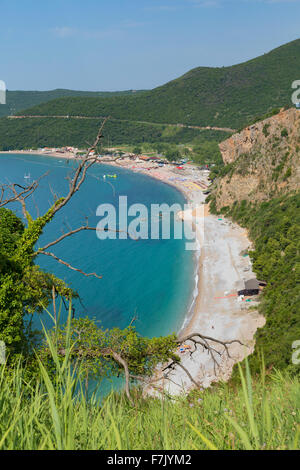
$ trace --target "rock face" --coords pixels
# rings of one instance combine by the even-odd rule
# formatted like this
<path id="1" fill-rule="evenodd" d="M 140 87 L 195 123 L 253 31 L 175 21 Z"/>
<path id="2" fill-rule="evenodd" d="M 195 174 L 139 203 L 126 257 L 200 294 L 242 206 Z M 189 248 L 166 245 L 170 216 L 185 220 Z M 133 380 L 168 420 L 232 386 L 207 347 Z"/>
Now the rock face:
<path id="1" fill-rule="evenodd" d="M 225 165 L 225 174 L 218 182 L 214 193 L 216 198 L 216 205 L 218 209 L 225 206 L 229 206 L 236 200 L 240 201 L 245 200 L 262 201 L 283 193 L 291 192 L 300 188 L 300 110 L 293 108 L 281 112 L 277 115 L 255 124 L 234 135 L 219 145 Z"/>

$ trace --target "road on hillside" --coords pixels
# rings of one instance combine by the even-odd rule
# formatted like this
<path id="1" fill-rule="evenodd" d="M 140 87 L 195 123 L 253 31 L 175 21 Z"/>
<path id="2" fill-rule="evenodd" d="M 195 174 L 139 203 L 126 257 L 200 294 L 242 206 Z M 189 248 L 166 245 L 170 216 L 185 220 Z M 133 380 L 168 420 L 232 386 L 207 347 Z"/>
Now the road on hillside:
<path id="1" fill-rule="evenodd" d="M 160 123 L 156 123 L 145 121 L 139 121 L 111 118 L 112 121 L 125 122 L 130 122 L 139 124 L 154 125 L 160 126 L 163 125 L 173 127 L 185 128 L 201 130 L 211 130 L 233 133 L 237 130 L 229 128 L 224 128 L 212 126 L 199 126 L 179 124 Z M 14 115 L 10 116 L 7 116 L 7 118 L 12 119 L 40 118 L 70 119 L 77 119 L 96 120 L 105 119 L 107 116 L 80 116 L 58 115 Z"/>

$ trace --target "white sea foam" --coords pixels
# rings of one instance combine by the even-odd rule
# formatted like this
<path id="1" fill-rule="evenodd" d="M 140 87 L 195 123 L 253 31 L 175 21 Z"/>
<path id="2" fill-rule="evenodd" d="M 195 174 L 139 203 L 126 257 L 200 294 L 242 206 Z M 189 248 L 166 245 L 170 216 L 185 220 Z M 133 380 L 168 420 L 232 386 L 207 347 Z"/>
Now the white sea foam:
<path id="1" fill-rule="evenodd" d="M 183 331 L 186 327 L 190 321 L 193 316 L 194 312 L 194 309 L 197 298 L 199 294 L 198 284 L 199 282 L 199 261 L 201 253 L 201 246 L 199 241 L 197 237 L 197 250 L 195 251 L 194 264 L 195 262 L 194 281 L 194 288 L 193 290 L 191 302 L 186 315 L 184 318 L 183 323 L 179 331 L 179 333 Z"/>

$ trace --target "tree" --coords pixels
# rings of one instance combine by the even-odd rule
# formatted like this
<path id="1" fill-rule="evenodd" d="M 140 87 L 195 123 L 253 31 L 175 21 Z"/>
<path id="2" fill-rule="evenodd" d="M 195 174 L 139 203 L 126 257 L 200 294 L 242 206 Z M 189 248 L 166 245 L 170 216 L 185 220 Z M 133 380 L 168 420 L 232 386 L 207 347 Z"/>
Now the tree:
<path id="1" fill-rule="evenodd" d="M 68 232 L 43 247 L 35 248 L 45 226 L 52 220 L 56 213 L 66 205 L 80 188 L 85 179 L 87 171 L 97 160 L 97 156 L 91 156 L 91 152 L 96 149 L 101 138 L 104 121 L 99 131 L 96 139 L 75 169 L 74 174 L 69 180 L 69 190 L 67 195 L 56 200 L 45 214 L 34 220 L 26 209 L 26 199 L 31 196 L 40 183 L 36 181 L 25 187 L 15 184 L 8 184 L 0 186 L 0 325 L 0 340 L 4 341 L 11 356 L 18 354 L 28 354 L 30 349 L 31 327 L 31 319 L 26 326 L 27 315 L 31 316 L 36 312 L 41 312 L 46 308 L 50 300 L 57 294 L 70 300 L 72 296 L 77 295 L 62 281 L 51 274 L 43 272 L 34 262 L 37 255 L 50 256 L 60 263 L 87 276 L 94 276 L 102 278 L 95 273 L 86 273 L 56 256 L 47 250 L 69 236 L 82 230 L 97 230 L 87 224 L 74 230 Z M 5 205 L 16 201 L 21 204 L 26 225 L 8 209 L 4 208 Z"/>
<path id="2" fill-rule="evenodd" d="M 10 354 L 28 353 L 30 347 L 29 339 L 31 335 L 30 326 L 30 319 L 34 312 L 42 312 L 52 298 L 52 289 L 54 288 L 56 293 L 68 299 L 77 294 L 67 287 L 65 283 L 52 274 L 44 272 L 33 262 L 34 246 L 40 233 L 33 224 L 26 229 L 23 223 L 14 213 L 7 209 L 1 207 L 0 212 L 0 340 L 5 342 L 7 350 Z M 26 327 L 27 316 L 29 316 L 29 322 Z"/>
<path id="3" fill-rule="evenodd" d="M 65 283 L 51 274 L 43 272 L 33 263 L 38 255 L 50 256 L 60 263 L 87 276 L 102 277 L 95 273 L 86 273 L 79 268 L 75 268 L 48 250 L 70 236 L 83 230 L 97 230 L 87 224 L 64 234 L 42 247 L 35 248 L 44 228 L 63 207 L 68 203 L 84 182 L 88 170 L 97 160 L 97 151 L 92 157 L 91 152 L 95 150 L 101 138 L 104 121 L 99 131 L 96 139 L 82 159 L 78 159 L 78 164 L 69 180 L 69 190 L 66 196 L 56 199 L 47 212 L 36 219 L 31 218 L 25 203 L 39 185 L 37 181 L 26 187 L 15 184 L 11 184 L 0 187 L 0 241 L 2 241 L 0 253 L 0 340 L 5 341 L 13 358 L 19 354 L 25 356 L 30 352 L 31 322 L 26 330 L 25 322 L 26 316 L 45 309 L 52 298 L 55 313 L 55 298 L 57 294 L 70 300 L 74 294 Z M 219 367 L 217 356 L 229 355 L 229 345 L 236 341 L 223 342 L 196 332 L 186 337 L 178 337 L 174 334 L 163 338 L 143 338 L 132 325 L 125 329 L 103 330 L 89 319 L 69 320 L 67 325 L 60 328 L 57 324 L 54 316 L 56 326 L 53 333 L 59 357 L 71 356 L 75 363 L 80 361 L 86 370 L 87 377 L 91 372 L 100 376 L 124 374 L 128 399 L 131 401 L 129 383 L 133 380 L 155 387 L 155 383 L 163 379 L 169 379 L 169 373 L 176 367 L 181 367 L 195 385 L 201 386 L 181 362 L 176 350 L 188 341 L 192 344 L 190 351 L 191 357 L 198 348 L 202 348 L 208 352 L 213 360 L 215 368 Z M 16 201 L 21 204 L 26 225 L 4 206 Z M 45 347 L 44 352 L 45 363 L 51 368 L 51 351 Z M 180 152 L 174 151 L 173 158 L 177 157 Z M 160 366 L 154 378 L 155 367 Z"/>
<path id="4" fill-rule="evenodd" d="M 181 156 L 180 152 L 176 149 L 169 149 L 166 153 L 166 158 L 170 161 L 176 161 L 180 159 L 181 157 Z"/>
<path id="5" fill-rule="evenodd" d="M 163 337 L 145 338 L 138 333 L 133 325 L 134 319 L 128 327 L 122 330 L 117 328 L 103 330 L 88 318 L 71 319 L 63 326 L 56 325 L 42 351 L 42 358 L 45 365 L 48 361 L 48 368 L 53 367 L 53 352 L 48 344 L 55 344 L 59 356 L 63 358 L 67 356 L 73 362 L 74 367 L 80 365 L 80 370 L 84 372 L 88 383 L 89 375 L 98 378 L 125 375 L 125 389 L 128 399 L 132 402 L 130 391 L 130 382 L 138 382 L 156 389 L 161 390 L 157 384 L 162 380 L 171 380 L 168 375 L 177 367 L 182 368 L 195 386 L 199 388 L 201 386 L 182 363 L 178 354 L 178 349 L 187 342 L 191 343 L 189 353 L 191 357 L 200 347 L 206 350 L 213 360 L 216 374 L 219 364 L 217 357 L 222 358 L 224 354 L 230 358 L 229 346 L 234 343 L 243 344 L 237 340 L 223 342 L 214 338 L 195 332 L 183 337 L 178 337 L 174 334 Z"/>
<path id="6" fill-rule="evenodd" d="M 142 147 L 140 146 L 136 146 L 135 148 L 134 146 L 133 153 L 136 155 L 140 155 L 142 152 Z"/>

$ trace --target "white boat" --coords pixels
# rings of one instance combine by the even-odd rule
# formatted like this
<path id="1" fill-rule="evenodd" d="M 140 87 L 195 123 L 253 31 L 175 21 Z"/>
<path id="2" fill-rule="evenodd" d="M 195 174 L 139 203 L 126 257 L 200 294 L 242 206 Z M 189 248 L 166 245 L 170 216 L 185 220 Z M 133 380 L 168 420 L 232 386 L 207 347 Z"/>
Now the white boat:
<path id="1" fill-rule="evenodd" d="M 27 174 L 24 174 L 24 179 L 30 179 L 31 177 L 30 172 L 27 176 Z"/>

